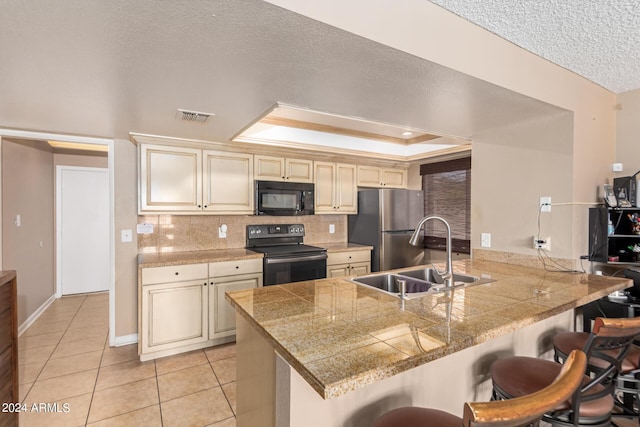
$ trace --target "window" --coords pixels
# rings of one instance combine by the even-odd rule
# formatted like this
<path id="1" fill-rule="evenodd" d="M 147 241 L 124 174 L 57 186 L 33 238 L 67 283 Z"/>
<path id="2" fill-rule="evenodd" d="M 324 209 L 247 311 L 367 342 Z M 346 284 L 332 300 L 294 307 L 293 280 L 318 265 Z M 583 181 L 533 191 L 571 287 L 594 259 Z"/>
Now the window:
<path id="1" fill-rule="evenodd" d="M 425 192 L 425 215 L 437 215 L 442 217 L 450 223 L 452 234 L 452 248 L 454 252 L 470 253 L 470 200 L 471 178 L 471 157 L 438 162 L 421 165 L 420 170 L 422 177 L 422 187 Z M 442 224 L 430 220 L 425 226 L 425 247 L 432 249 L 444 249 L 446 245 L 446 232 Z"/>

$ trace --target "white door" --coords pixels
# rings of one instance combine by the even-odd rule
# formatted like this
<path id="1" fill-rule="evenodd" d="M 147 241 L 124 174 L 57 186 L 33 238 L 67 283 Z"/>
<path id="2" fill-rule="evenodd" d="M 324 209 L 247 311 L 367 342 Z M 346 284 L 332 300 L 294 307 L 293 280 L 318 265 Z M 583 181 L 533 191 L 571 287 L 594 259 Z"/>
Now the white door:
<path id="1" fill-rule="evenodd" d="M 109 290 L 109 169 L 66 166 L 57 166 L 57 296 L 84 293 Z"/>

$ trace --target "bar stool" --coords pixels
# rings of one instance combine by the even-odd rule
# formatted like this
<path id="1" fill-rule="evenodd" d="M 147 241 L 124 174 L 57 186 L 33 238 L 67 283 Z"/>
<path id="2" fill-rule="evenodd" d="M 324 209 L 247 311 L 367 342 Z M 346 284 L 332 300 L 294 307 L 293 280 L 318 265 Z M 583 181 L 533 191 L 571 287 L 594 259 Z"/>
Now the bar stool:
<path id="1" fill-rule="evenodd" d="M 628 352 L 620 364 L 619 373 L 615 384 L 614 403 L 619 410 L 613 413 L 613 417 L 638 418 L 640 423 L 640 346 L 632 343 L 629 348 Z M 583 332 L 565 332 L 557 335 L 553 338 L 554 350 L 554 359 L 561 363 L 573 349 L 584 349 L 589 337 L 589 333 Z M 587 372 L 597 372 L 605 367 L 606 362 L 598 358 L 594 355 L 588 360 Z"/>
<path id="2" fill-rule="evenodd" d="M 509 400 L 486 402 L 466 402 L 463 411 L 463 419 L 443 411 L 433 409 L 414 407 L 399 408 L 386 413 L 375 421 L 372 427 L 399 427 L 403 426 L 420 427 L 457 427 L 468 426 L 516 427 L 538 421 L 544 413 L 554 408 L 571 397 L 578 388 L 583 379 L 586 366 L 586 356 L 581 350 L 575 350 L 569 354 L 565 363 L 555 379 L 547 386 L 530 395 Z"/>
<path id="3" fill-rule="evenodd" d="M 620 371 L 621 365 L 630 348 L 634 337 L 640 333 L 640 318 L 630 319 L 614 319 L 596 318 L 593 329 L 582 348 L 590 361 L 597 359 L 602 362 L 601 366 L 589 372 L 580 388 L 571 399 L 543 416 L 543 420 L 555 426 L 588 426 L 592 427 L 609 426 L 611 421 L 611 413 L 614 406 L 613 394 L 617 377 Z M 561 368 L 561 364 L 545 360 L 527 357 L 512 357 L 494 362 L 491 367 L 494 399 L 509 399 L 533 393 L 551 382 Z"/>

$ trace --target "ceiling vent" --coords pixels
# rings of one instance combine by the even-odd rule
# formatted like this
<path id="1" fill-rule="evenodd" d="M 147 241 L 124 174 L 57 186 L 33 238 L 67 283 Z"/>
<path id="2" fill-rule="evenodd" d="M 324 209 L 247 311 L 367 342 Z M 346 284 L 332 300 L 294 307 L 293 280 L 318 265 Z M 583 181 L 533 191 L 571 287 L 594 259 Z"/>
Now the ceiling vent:
<path id="1" fill-rule="evenodd" d="M 202 112 L 193 111 L 178 109 L 176 116 L 178 119 L 187 121 L 192 122 L 206 123 L 211 116 L 215 116 L 215 114 Z"/>

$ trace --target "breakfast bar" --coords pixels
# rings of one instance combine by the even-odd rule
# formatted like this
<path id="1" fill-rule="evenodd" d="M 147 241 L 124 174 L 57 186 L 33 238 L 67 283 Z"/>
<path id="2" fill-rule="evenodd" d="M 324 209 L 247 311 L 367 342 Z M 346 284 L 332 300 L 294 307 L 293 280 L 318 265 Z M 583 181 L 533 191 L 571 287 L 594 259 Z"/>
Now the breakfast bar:
<path id="1" fill-rule="evenodd" d="M 428 406 L 458 414 L 465 401 L 490 399 L 490 376 L 487 370 L 493 360 L 515 354 L 539 357 L 548 353 L 552 336 L 561 330 L 573 330 L 580 307 L 614 292 L 631 286 L 631 280 L 580 273 L 564 273 L 481 260 L 454 261 L 454 271 L 484 279 L 481 284 L 455 288 L 405 300 L 356 283 L 348 278 L 324 279 L 230 292 L 225 296 L 236 311 L 237 341 L 237 426 L 367 426 L 380 414 L 399 406 Z"/>

